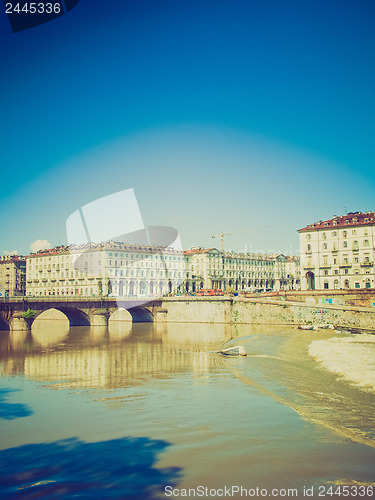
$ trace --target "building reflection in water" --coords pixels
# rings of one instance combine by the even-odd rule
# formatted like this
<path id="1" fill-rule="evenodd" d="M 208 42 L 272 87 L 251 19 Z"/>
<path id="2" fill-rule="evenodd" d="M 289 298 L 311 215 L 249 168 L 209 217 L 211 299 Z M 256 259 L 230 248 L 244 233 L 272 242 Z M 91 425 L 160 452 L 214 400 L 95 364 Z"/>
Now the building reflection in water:
<path id="1" fill-rule="evenodd" d="M 0 338 L 0 354 L 3 374 L 13 374 L 22 373 L 26 376 L 37 380 L 58 381 L 72 387 L 101 388 L 117 388 L 140 384 L 145 377 L 168 378 L 171 373 L 191 372 L 196 377 L 216 368 L 221 362 L 219 357 L 209 352 L 220 348 L 224 342 L 230 339 L 231 329 L 229 325 L 185 324 L 163 324 L 143 323 L 135 324 L 125 321 L 111 321 L 108 327 L 70 327 L 65 323 L 55 321 L 37 321 L 29 333 L 8 332 Z"/>

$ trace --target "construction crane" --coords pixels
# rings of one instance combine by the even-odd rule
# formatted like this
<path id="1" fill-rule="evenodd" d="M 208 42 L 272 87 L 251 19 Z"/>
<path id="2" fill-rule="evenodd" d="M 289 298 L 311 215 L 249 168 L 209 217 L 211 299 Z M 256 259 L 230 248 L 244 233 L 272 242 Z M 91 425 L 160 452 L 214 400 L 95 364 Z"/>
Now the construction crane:
<path id="1" fill-rule="evenodd" d="M 223 252 L 223 244 L 224 236 L 235 234 L 243 232 L 252 231 L 263 228 L 265 228 L 268 226 L 258 226 L 258 227 L 241 230 L 227 233 L 223 233 L 223 232 L 218 235 L 213 235 L 212 238 L 220 237 L 221 241 L 221 252 Z"/>

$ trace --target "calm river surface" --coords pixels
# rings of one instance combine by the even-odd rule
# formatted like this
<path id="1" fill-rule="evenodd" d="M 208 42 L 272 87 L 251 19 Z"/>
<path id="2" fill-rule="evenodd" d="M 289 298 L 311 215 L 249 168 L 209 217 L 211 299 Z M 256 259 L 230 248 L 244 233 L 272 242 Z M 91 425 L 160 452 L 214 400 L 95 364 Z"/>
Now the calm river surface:
<path id="1" fill-rule="evenodd" d="M 32 333 L 0 332 L 0 499 L 33 498 L 141 499 L 195 497 L 220 498 L 272 497 L 317 498 L 375 498 L 375 397 L 375 336 L 345 335 L 326 330 L 307 332 L 287 327 L 240 325 L 175 324 L 161 325 L 114 322 L 107 328 L 69 327 L 66 321 L 39 321 L 34 324 Z M 233 345 L 244 345 L 248 357 L 226 357 L 211 351 Z"/>

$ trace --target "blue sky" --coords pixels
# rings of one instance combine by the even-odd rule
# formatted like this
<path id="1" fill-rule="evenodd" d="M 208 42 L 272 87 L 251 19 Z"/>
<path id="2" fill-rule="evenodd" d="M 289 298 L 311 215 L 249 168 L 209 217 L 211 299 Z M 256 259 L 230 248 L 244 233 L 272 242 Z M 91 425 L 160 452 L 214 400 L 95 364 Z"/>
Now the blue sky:
<path id="1" fill-rule="evenodd" d="M 210 235 L 263 226 L 268 227 L 226 237 L 225 248 L 298 252 L 298 227 L 350 211 L 374 211 L 375 163 L 375 4 L 372 0 L 316 2 L 256 0 L 145 1 L 133 2 L 82 0 L 67 14 L 47 24 L 12 34 L 6 14 L 0 14 L 1 58 L 1 118 L 0 251 L 16 249 L 25 254 L 36 239 L 47 240 L 53 245 L 66 242 L 65 220 L 82 205 L 122 189 L 134 188 L 146 225 L 169 225 L 178 228 L 184 247 L 220 245 Z"/>

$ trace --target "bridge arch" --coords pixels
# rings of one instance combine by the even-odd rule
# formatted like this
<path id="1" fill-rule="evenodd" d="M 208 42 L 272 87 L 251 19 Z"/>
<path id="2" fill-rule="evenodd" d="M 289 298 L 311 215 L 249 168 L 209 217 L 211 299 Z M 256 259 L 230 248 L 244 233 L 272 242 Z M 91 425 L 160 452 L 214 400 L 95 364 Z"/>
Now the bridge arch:
<path id="1" fill-rule="evenodd" d="M 0 331 L 3 330 L 9 330 L 10 328 L 10 327 L 8 323 L 4 317 L 0 314 Z"/>
<path id="2" fill-rule="evenodd" d="M 120 307 L 114 311 L 109 317 L 109 321 L 132 322 L 132 317 L 128 310 L 122 307 Z"/>
<path id="3" fill-rule="evenodd" d="M 132 317 L 133 324 L 134 323 L 147 322 L 152 322 L 154 321 L 154 317 L 152 313 L 147 308 L 139 306 L 129 308 L 128 311 Z"/>
<path id="4" fill-rule="evenodd" d="M 54 308 L 61 312 L 68 318 L 70 326 L 90 326 L 90 318 L 86 313 L 79 309 L 74 307 L 69 307 L 59 306 Z"/>

